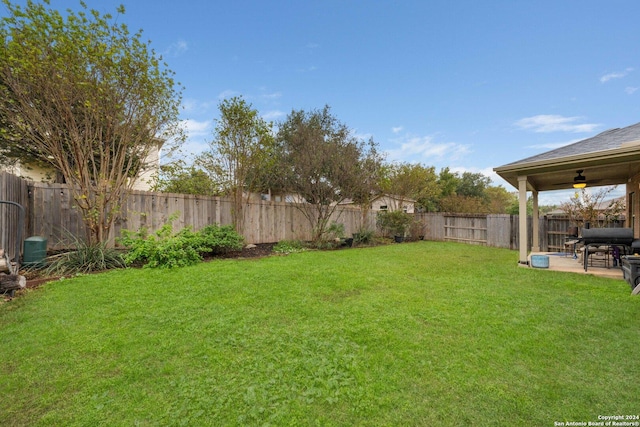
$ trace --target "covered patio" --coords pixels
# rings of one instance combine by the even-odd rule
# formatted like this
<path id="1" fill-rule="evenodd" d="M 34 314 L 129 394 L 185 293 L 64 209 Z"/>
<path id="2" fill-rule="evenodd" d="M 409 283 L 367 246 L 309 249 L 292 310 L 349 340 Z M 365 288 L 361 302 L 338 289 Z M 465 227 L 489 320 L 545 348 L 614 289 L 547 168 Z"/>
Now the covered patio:
<path id="1" fill-rule="evenodd" d="M 540 253 L 538 196 L 540 192 L 576 188 L 575 185 L 583 184 L 588 187 L 618 185 L 625 184 L 626 194 L 626 226 L 632 228 L 634 237 L 639 239 L 640 219 L 637 215 L 640 205 L 638 194 L 640 190 L 640 123 L 627 127 L 607 130 L 597 135 L 557 149 L 494 168 L 495 172 L 519 191 L 519 264 L 530 265 L 529 246 L 532 253 Z M 532 218 L 533 232 L 532 241 L 528 242 L 527 223 L 527 197 L 531 192 L 533 203 L 533 213 Z M 589 273 L 594 273 L 593 269 L 589 268 Z M 580 267 L 581 263 L 575 262 Z"/>

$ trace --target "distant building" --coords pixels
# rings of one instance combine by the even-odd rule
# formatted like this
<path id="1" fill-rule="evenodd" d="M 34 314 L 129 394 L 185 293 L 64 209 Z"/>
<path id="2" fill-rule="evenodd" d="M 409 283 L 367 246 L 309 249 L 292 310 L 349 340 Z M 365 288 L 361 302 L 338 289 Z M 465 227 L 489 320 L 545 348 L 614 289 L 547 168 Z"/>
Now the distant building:
<path id="1" fill-rule="evenodd" d="M 52 168 L 43 168 L 32 164 L 23 165 L 18 162 L 15 165 L 3 168 L 5 171 L 17 176 L 36 182 L 60 183 L 64 183 L 63 175 Z M 141 171 L 133 183 L 132 190 L 149 191 L 152 186 L 152 182 L 154 175 L 156 175 L 159 169 L 159 158 L 160 150 L 163 144 L 160 143 L 152 147 L 146 160 L 147 168 Z"/>
<path id="2" fill-rule="evenodd" d="M 374 199 L 371 203 L 370 209 L 373 211 L 394 211 L 401 210 L 406 213 L 415 213 L 415 200 L 394 195 L 380 195 Z M 350 198 L 341 203 L 343 205 L 356 205 Z"/>

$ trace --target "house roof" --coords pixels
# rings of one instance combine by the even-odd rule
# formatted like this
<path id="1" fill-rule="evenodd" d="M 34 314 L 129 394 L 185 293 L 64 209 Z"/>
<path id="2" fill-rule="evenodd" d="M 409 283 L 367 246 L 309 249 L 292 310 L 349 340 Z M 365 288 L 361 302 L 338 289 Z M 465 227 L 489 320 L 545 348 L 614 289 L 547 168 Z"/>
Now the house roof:
<path id="1" fill-rule="evenodd" d="M 605 131 L 593 137 L 586 139 L 549 151 L 508 164 L 502 167 L 511 165 L 522 164 L 571 156 L 592 153 L 620 148 L 623 144 L 633 142 L 640 144 L 640 122 L 629 127 L 610 129 Z"/>
<path id="2" fill-rule="evenodd" d="M 518 188 L 518 176 L 527 176 L 529 189 L 534 189 L 538 191 L 571 188 L 577 170 L 583 170 L 588 185 L 613 185 L 626 182 L 628 178 L 640 172 L 640 123 L 623 128 L 610 129 L 590 138 L 495 168 L 494 171 L 515 187 Z"/>

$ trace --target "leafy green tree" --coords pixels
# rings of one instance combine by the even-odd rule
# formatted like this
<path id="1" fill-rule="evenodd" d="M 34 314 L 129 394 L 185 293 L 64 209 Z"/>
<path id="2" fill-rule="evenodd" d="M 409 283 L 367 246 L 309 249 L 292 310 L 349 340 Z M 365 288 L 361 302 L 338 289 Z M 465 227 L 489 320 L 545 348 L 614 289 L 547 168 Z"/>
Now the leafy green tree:
<path id="1" fill-rule="evenodd" d="M 441 193 L 441 197 L 438 203 L 439 210 L 448 212 L 469 213 L 486 213 L 491 211 L 490 202 L 491 204 L 490 196 L 487 190 L 491 182 L 490 178 L 486 177 L 480 173 L 465 172 L 461 175 L 456 172 L 451 172 L 449 168 L 443 168 L 438 177 L 438 183 Z"/>
<path id="2" fill-rule="evenodd" d="M 407 199 L 416 201 L 419 209 L 428 211 L 435 210 L 435 203 L 439 197 L 440 191 L 437 181 L 438 179 L 434 167 L 426 167 L 420 164 L 402 163 L 398 163 L 385 166 L 385 176 L 383 180 L 383 189 L 384 193 L 395 196 L 398 204 L 394 209 L 399 209 Z"/>
<path id="3" fill-rule="evenodd" d="M 180 94 L 173 79 L 173 75 L 141 38 L 141 33 L 131 34 L 125 24 L 119 24 L 111 15 L 88 9 L 82 1 L 80 11 L 67 10 L 65 14 L 30 1 L 23 7 L 2 0 L 8 12 L 0 21 L 1 52 L 0 57 L 0 114 L 5 145 L 1 156 L 37 161 L 61 173 L 71 188 L 75 202 L 81 211 L 88 230 L 88 239 L 100 242 L 106 239 L 122 198 L 131 187 L 139 172 L 147 168 L 148 154 L 166 141 L 182 141 L 178 118 Z M 125 9 L 121 6 L 117 12 L 122 15 Z"/>
<path id="4" fill-rule="evenodd" d="M 445 167 L 439 172 L 437 183 L 440 189 L 440 193 L 441 197 L 445 197 L 456 193 L 458 186 L 459 186 L 460 178 L 458 174 L 454 172 L 451 172 L 449 168 Z"/>
<path id="5" fill-rule="evenodd" d="M 313 230 L 313 241 L 321 241 L 330 223 L 331 217 L 340 203 L 348 199 L 353 199 L 363 194 L 363 161 L 369 156 L 371 147 L 367 150 L 367 144 L 353 136 L 351 130 L 331 114 L 329 106 L 325 106 L 323 110 L 316 110 L 309 112 L 293 110 L 279 127 L 277 138 L 278 158 L 278 168 L 283 190 L 301 197 L 306 201 L 295 205 L 308 220 Z"/>
<path id="6" fill-rule="evenodd" d="M 459 213 L 487 213 L 487 206 L 485 201 L 478 197 L 474 197 L 455 194 L 448 195 L 440 200 L 440 210 L 444 212 Z"/>
<path id="7" fill-rule="evenodd" d="M 272 125 L 260 117 L 258 111 L 240 97 L 233 97 L 222 101 L 219 105 L 220 115 L 214 133 L 214 138 L 209 144 L 209 149 L 196 158 L 196 162 L 205 168 L 219 184 L 225 193 L 231 195 L 233 202 L 232 219 L 238 233 L 242 234 L 244 227 L 244 207 L 249 200 L 251 193 L 262 190 L 265 184 L 264 180 L 274 168 L 274 140 L 272 130 Z"/>
<path id="8" fill-rule="evenodd" d="M 384 154 L 379 151 L 377 144 L 371 137 L 366 144 L 361 161 L 358 164 L 358 185 L 355 186 L 352 198 L 355 203 L 360 206 L 362 211 L 361 226 L 361 232 L 368 228 L 365 220 L 371 207 L 372 203 L 383 191 L 381 186 L 384 169 Z"/>
<path id="9" fill-rule="evenodd" d="M 212 196 L 216 196 L 220 194 L 220 187 L 205 171 L 193 165 L 187 166 L 181 159 L 177 162 L 161 166 L 158 178 L 154 188 L 155 191 L 174 193 Z"/>
<path id="10" fill-rule="evenodd" d="M 491 213 L 502 214 L 507 213 L 513 204 L 517 204 L 518 198 L 515 192 L 508 192 L 503 186 L 491 186 L 485 189 L 485 193 L 488 199 L 488 212 Z"/>
<path id="11" fill-rule="evenodd" d="M 459 182 L 456 189 L 456 194 L 469 197 L 476 197 L 484 200 L 488 200 L 486 192 L 487 188 L 490 186 L 491 180 L 490 178 L 485 176 L 480 173 L 464 172 L 460 178 Z"/>

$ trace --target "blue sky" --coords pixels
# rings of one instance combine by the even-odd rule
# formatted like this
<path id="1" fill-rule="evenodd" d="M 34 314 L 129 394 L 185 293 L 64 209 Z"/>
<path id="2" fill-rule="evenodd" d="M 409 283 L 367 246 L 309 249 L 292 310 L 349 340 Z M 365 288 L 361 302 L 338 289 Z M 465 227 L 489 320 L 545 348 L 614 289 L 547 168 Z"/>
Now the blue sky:
<path id="1" fill-rule="evenodd" d="M 510 190 L 516 190 L 493 175 L 492 168 L 595 135 L 607 129 L 627 126 L 640 121 L 640 4 L 637 0 L 435 1 L 339 1 L 147 0 L 86 0 L 89 6 L 104 12 L 114 12 L 117 5 L 123 2 L 127 14 L 118 18 L 133 30 L 143 29 L 153 48 L 162 55 L 185 88 L 182 116 L 189 131 L 188 151 L 198 152 L 209 142 L 221 99 L 240 94 L 268 120 L 281 121 L 293 109 L 313 110 L 328 104 L 335 115 L 361 137 L 373 137 L 392 161 L 419 162 L 427 166 L 484 173 Z M 63 9 L 78 4 L 75 0 L 51 0 L 52 6 Z M 553 197 L 541 195 L 542 204 Z"/>

